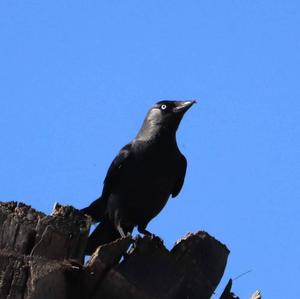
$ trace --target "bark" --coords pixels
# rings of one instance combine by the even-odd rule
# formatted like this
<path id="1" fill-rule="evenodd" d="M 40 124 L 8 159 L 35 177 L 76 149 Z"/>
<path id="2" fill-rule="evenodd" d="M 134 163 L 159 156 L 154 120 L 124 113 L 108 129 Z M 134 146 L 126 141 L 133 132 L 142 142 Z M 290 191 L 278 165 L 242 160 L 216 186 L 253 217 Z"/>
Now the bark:
<path id="1" fill-rule="evenodd" d="M 130 298 L 147 299 L 207 299 L 212 296 L 224 272 L 229 252 L 227 247 L 205 232 L 190 233 L 180 240 L 176 244 L 171 250 L 167 250 L 159 238 L 137 237 L 134 241 L 130 237 L 122 238 L 99 247 L 86 263 L 84 263 L 84 252 L 91 222 L 91 218 L 81 215 L 74 207 L 56 205 L 52 215 L 45 215 L 24 204 L 10 202 L 0 204 L 0 299 L 101 299 L 109 298 L 124 299 Z M 231 284 L 226 293 L 230 294 Z"/>
<path id="2" fill-rule="evenodd" d="M 232 279 L 230 279 L 227 284 L 220 298 L 221 299 L 239 299 L 239 297 L 238 297 L 233 293 L 231 291 L 232 285 L 232 281 L 233 283 Z"/>

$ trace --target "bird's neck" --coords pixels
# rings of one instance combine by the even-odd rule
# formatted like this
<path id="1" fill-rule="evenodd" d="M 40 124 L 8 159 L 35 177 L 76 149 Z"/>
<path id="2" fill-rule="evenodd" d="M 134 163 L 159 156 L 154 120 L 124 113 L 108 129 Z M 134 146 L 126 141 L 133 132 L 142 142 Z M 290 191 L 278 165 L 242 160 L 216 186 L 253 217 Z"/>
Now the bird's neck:
<path id="1" fill-rule="evenodd" d="M 136 140 L 141 141 L 147 142 L 153 144 L 162 145 L 163 147 L 172 146 L 177 146 L 176 135 L 176 130 L 170 130 L 170 128 L 166 128 L 162 127 L 157 128 L 157 126 L 143 126 L 136 137 Z"/>

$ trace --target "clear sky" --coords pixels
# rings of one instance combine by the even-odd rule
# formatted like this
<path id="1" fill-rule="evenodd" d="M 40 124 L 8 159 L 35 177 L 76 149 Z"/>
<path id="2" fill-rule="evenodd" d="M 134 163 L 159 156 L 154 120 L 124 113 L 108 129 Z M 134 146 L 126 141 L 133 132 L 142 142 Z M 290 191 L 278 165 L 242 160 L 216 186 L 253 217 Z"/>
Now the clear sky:
<path id="1" fill-rule="evenodd" d="M 227 245 L 231 252 L 222 286 L 231 278 L 249 270 L 253 270 L 234 282 L 234 291 L 242 298 L 248 298 L 254 289 L 261 289 L 265 298 L 300 298 L 299 279 L 300 275 L 299 192 L 300 170 L 299 156 L 300 114 L 299 70 L 300 66 L 300 1 L 232 1 L 53 1 L 0 1 L 0 199 L 4 201 L 22 201 L 49 214 L 55 201 L 81 208 L 87 205 L 101 193 L 102 183 L 108 166 L 118 150 L 135 136 L 148 109 L 154 102 L 163 99 L 198 99 L 198 103 L 186 115 L 179 129 L 178 142 L 189 163 L 185 184 L 179 198 L 171 199 L 162 213 L 149 224 L 149 230 L 162 237 L 168 247 L 188 231 L 205 230 Z M 216 298 L 221 294 L 218 288 Z"/>

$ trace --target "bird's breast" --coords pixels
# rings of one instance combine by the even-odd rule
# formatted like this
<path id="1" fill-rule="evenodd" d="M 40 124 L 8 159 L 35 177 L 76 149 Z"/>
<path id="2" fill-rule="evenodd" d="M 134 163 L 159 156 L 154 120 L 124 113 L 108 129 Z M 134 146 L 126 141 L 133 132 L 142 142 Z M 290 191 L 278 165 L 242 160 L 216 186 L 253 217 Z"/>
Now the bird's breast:
<path id="1" fill-rule="evenodd" d="M 176 176 L 176 172 L 178 160 L 175 152 L 150 151 L 134 154 L 119 179 L 112 192 L 117 195 L 118 205 L 127 211 L 128 217 L 135 224 L 141 223 L 141 221 L 148 221 L 157 215 L 165 205 L 169 197 L 173 190 Z"/>
<path id="2" fill-rule="evenodd" d="M 132 164 L 128 172 L 130 175 L 124 174 L 123 180 L 120 180 L 120 192 L 128 201 L 139 202 L 143 205 L 147 205 L 147 202 L 151 202 L 152 206 L 156 202 L 160 203 L 166 201 L 172 191 L 174 185 L 175 175 L 175 168 L 173 162 L 167 159 L 136 159 Z"/>

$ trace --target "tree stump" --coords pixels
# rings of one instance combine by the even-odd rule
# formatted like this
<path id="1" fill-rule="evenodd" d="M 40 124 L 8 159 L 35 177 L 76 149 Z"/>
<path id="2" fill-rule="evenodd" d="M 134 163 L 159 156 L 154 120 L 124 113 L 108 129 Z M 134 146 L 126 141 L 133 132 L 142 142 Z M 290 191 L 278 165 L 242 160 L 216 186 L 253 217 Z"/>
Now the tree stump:
<path id="1" fill-rule="evenodd" d="M 227 247 L 205 232 L 190 233 L 180 240 L 176 244 L 171 250 L 166 249 L 160 239 L 148 237 L 137 237 L 133 240 L 129 237 L 119 239 L 99 247 L 84 265 L 84 252 L 92 220 L 87 216 L 81 215 L 74 207 L 56 205 L 52 215 L 46 215 L 22 203 L 9 202 L 0 204 L 0 299 L 104 299 L 108 298 L 125 299 L 129 298 L 146 299 L 207 299 L 211 297 L 221 279 L 224 272 L 229 252 Z"/>

